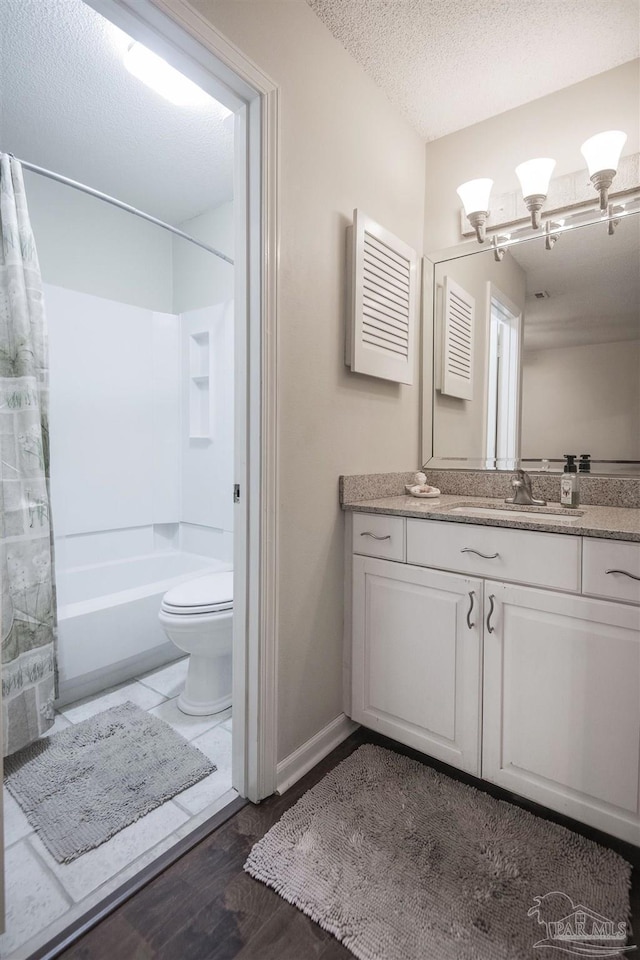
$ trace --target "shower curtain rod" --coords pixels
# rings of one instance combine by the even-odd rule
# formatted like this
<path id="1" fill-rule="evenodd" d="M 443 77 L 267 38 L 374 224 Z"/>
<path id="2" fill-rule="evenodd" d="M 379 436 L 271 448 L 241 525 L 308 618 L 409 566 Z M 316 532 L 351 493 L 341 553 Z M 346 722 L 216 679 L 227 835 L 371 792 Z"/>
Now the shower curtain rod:
<path id="1" fill-rule="evenodd" d="M 23 168 L 73 188 L 104 201 L 118 208 L 133 214 L 170 232 L 188 241 L 213 254 L 232 265 L 235 261 L 223 253 L 192 236 L 169 224 L 126 203 L 81 183 L 54 172 L 14 157 L 21 164 Z"/>

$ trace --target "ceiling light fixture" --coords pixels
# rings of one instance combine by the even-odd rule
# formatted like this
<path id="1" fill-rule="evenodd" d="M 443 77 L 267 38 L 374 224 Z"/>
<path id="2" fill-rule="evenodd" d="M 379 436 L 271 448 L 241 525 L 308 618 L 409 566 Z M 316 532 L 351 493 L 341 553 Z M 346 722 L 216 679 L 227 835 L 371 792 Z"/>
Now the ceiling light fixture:
<path id="1" fill-rule="evenodd" d="M 196 107 L 207 106 L 217 102 L 197 85 L 155 53 L 137 41 L 130 44 L 125 55 L 124 62 L 128 71 L 156 92 L 175 105 Z M 220 105 L 225 117 L 232 112 Z"/>
<path id="2" fill-rule="evenodd" d="M 469 181 L 459 186 L 457 192 L 464 206 L 466 216 L 476 231 L 476 235 L 479 243 L 484 243 L 486 236 L 485 224 L 489 214 L 489 199 L 493 180 L 486 178 L 482 178 Z"/>
<path id="3" fill-rule="evenodd" d="M 627 135 L 621 131 L 614 130 L 602 132 L 590 138 L 582 144 L 581 151 L 587 164 L 590 178 L 600 197 L 600 209 L 606 211 L 608 206 L 608 191 L 616 174 L 622 149 L 627 139 Z"/>

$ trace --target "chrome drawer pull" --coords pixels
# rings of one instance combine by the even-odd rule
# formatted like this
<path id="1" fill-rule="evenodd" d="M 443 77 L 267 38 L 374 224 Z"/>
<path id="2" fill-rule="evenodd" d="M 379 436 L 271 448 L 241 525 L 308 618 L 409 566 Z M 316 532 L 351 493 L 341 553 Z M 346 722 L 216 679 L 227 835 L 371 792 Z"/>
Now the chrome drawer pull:
<path id="1" fill-rule="evenodd" d="M 474 628 L 475 624 L 471 622 L 471 615 L 473 610 L 474 604 L 474 597 L 475 595 L 473 591 L 470 591 L 468 595 L 470 602 L 470 606 L 467 615 L 467 625 L 470 630 Z"/>
<path id="2" fill-rule="evenodd" d="M 491 634 L 494 632 L 494 628 L 490 624 L 491 618 L 493 614 L 494 610 L 494 605 L 495 599 L 494 595 L 490 595 L 489 598 L 490 605 L 490 609 L 487 618 L 486 624 L 488 633 Z"/>
<path id="3" fill-rule="evenodd" d="M 471 553 L 476 555 L 484 559 L 495 559 L 501 555 L 497 552 L 492 555 L 486 555 L 472 548 L 465 547 L 461 549 L 461 553 Z"/>
<path id="4" fill-rule="evenodd" d="M 640 581 L 640 576 L 638 576 L 626 571 L 618 569 L 610 569 L 605 571 L 606 574 L 618 574 L 623 575 L 637 581 Z"/>
<path id="5" fill-rule="evenodd" d="M 372 538 L 376 540 L 381 541 L 391 540 L 391 535 L 382 536 L 378 536 L 370 532 L 362 532 L 359 536 L 364 536 Z"/>

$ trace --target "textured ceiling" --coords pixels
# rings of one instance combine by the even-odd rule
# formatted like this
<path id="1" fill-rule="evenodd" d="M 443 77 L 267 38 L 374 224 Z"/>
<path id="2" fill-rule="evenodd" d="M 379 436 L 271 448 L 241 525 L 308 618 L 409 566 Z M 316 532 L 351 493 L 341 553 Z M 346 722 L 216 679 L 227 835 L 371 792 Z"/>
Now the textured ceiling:
<path id="1" fill-rule="evenodd" d="M 80 0 L 0 0 L 0 149 L 106 192 L 169 222 L 179 223 L 231 198 L 233 179 L 233 135 L 230 123 L 223 123 L 216 100 L 201 108 L 185 108 L 172 105 L 128 73 L 121 60 L 129 38 Z"/>
<path id="2" fill-rule="evenodd" d="M 0 149 L 89 184 L 176 224 L 232 197 L 232 130 L 222 122 L 213 100 L 211 109 L 174 107 L 127 73 L 121 61 L 128 38 L 80 0 L 0 0 Z M 427 140 L 438 137 L 627 61 L 638 54 L 639 0 L 433 0 L 307 0 L 310 6 Z"/>
<path id="3" fill-rule="evenodd" d="M 640 0 L 420 0 L 306 0 L 310 7 L 426 140 L 435 139 L 593 76 L 638 57 L 640 42 Z"/>

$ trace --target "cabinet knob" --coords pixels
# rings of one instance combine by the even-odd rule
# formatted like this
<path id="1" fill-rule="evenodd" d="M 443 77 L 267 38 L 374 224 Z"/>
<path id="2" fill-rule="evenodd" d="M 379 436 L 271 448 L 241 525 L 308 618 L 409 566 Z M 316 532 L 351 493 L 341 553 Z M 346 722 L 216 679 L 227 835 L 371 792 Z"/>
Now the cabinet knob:
<path id="1" fill-rule="evenodd" d="M 385 541 L 391 539 L 391 535 L 378 536 L 370 532 L 362 532 L 359 536 L 364 536 L 372 538 L 379 541 Z"/>

